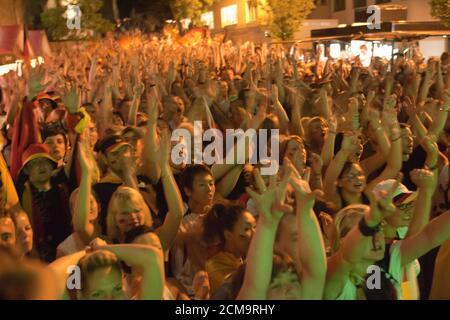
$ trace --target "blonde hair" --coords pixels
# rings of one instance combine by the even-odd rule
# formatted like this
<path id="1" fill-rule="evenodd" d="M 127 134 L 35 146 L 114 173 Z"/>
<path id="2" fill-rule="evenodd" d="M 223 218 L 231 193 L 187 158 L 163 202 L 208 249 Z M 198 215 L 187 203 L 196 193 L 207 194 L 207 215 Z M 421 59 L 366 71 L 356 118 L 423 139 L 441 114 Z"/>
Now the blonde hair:
<path id="1" fill-rule="evenodd" d="M 107 234 L 110 239 L 118 239 L 120 233 L 118 227 L 116 223 L 116 218 L 117 214 L 121 212 L 121 210 L 127 202 L 134 202 L 139 204 L 144 215 L 144 225 L 151 227 L 152 225 L 152 220 L 149 208 L 148 207 L 139 191 L 129 187 L 121 186 L 115 191 L 110 200 L 107 212 Z"/>
<path id="2" fill-rule="evenodd" d="M 364 217 L 365 212 L 371 208 L 367 205 L 359 204 L 352 204 L 354 205 L 349 205 L 343 208 L 336 214 L 335 218 L 335 222 L 337 233 L 339 238 L 344 238 L 354 225 L 349 218 L 355 217 L 360 219 Z"/>

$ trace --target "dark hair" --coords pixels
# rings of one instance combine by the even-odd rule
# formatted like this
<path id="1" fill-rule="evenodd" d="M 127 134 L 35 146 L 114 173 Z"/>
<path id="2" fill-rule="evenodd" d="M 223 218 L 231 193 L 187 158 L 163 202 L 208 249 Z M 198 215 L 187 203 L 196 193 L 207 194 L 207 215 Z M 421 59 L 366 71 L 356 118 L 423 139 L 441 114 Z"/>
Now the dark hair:
<path id="1" fill-rule="evenodd" d="M 182 183 L 183 188 L 187 188 L 190 190 L 192 190 L 194 178 L 199 175 L 202 174 L 206 175 L 207 174 L 213 176 L 213 175 L 210 169 L 206 165 L 202 164 L 195 164 L 189 166 L 185 168 L 182 174 Z"/>
<path id="2" fill-rule="evenodd" d="M 344 165 L 338 177 L 338 180 L 342 179 L 343 175 L 352 168 L 352 166 L 356 164 L 359 165 L 359 163 L 355 162 L 347 161 Z"/>
<path id="3" fill-rule="evenodd" d="M 122 120 L 122 125 L 126 124 L 125 123 L 124 119 L 121 113 L 117 111 L 114 111 L 113 114 L 113 116 L 115 116 L 119 118 L 120 118 L 121 122 Z"/>
<path id="4" fill-rule="evenodd" d="M 62 128 L 58 126 L 45 126 L 43 129 L 42 134 L 42 138 L 44 142 L 47 138 L 59 135 L 62 135 L 66 146 L 68 145 L 68 141 L 66 133 L 66 131 Z"/>
<path id="5" fill-rule="evenodd" d="M 215 204 L 205 217 L 203 221 L 203 230 L 204 228 L 203 236 L 204 240 L 208 243 L 214 243 L 218 240 L 222 246 L 226 242 L 224 234 L 225 230 L 231 231 L 245 210 L 245 209 L 239 206 L 235 205 L 231 206 L 227 206 L 220 204 Z"/>

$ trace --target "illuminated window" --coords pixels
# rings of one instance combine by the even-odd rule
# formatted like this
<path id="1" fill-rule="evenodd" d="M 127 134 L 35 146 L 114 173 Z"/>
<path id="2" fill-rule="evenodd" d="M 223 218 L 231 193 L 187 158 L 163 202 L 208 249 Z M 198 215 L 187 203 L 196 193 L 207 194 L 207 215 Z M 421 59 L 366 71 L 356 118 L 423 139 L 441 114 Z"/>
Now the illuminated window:
<path id="1" fill-rule="evenodd" d="M 210 11 L 203 14 L 202 13 L 201 19 L 202 23 L 206 26 L 211 27 L 209 28 L 214 28 L 214 15 L 212 11 Z"/>
<path id="2" fill-rule="evenodd" d="M 224 27 L 230 25 L 237 24 L 237 5 L 232 5 L 230 6 L 229 6 L 221 8 L 221 23 L 222 27 Z"/>
<path id="3" fill-rule="evenodd" d="M 255 0 L 247 0 L 247 16 L 246 23 L 257 20 L 257 1 Z"/>

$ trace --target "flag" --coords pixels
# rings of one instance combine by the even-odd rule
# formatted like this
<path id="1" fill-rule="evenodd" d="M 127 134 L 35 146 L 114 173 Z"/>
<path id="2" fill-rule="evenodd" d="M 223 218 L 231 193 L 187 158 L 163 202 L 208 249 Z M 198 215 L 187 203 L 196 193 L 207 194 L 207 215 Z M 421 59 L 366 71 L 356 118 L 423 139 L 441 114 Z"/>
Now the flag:
<path id="1" fill-rule="evenodd" d="M 23 104 L 15 118 L 14 123 L 11 150 L 11 166 L 10 171 L 12 177 L 15 181 L 22 166 L 22 155 L 29 145 L 37 143 L 41 143 L 42 139 L 34 110 L 35 107 L 33 103 L 25 98 Z"/>

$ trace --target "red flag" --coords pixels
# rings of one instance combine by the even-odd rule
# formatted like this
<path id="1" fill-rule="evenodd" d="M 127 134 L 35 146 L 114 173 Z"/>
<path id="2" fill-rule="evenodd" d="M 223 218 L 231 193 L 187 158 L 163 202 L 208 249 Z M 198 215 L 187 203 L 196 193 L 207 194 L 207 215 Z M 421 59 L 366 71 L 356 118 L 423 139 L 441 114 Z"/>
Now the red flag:
<path id="1" fill-rule="evenodd" d="M 18 173 L 22 166 L 22 155 L 29 145 L 42 142 L 39 128 L 34 110 L 35 107 L 33 103 L 24 99 L 23 104 L 14 121 L 11 151 L 11 176 L 16 180 Z"/>

